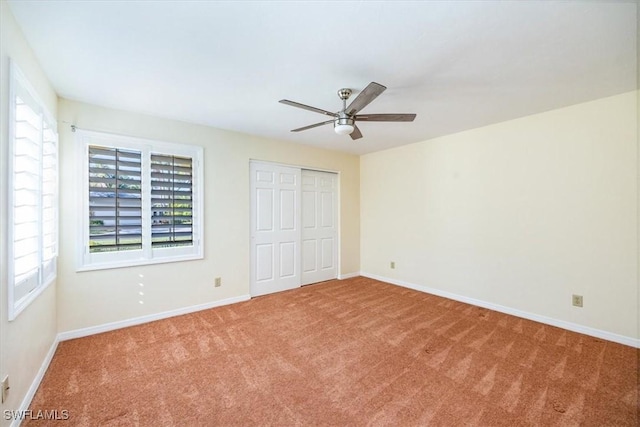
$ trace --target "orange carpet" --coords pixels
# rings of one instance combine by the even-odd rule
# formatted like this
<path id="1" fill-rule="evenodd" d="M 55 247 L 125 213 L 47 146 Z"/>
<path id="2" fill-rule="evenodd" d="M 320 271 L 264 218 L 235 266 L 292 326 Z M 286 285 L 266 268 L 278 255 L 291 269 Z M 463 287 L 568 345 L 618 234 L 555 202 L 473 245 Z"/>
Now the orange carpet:
<path id="1" fill-rule="evenodd" d="M 325 425 L 346 426 L 375 425 L 410 426 L 528 426 L 638 426 L 638 353 L 637 349 L 361 277 L 354 279 L 322 283 L 245 302 L 61 343 L 29 409 L 68 411 L 69 421 L 48 422 L 52 425 L 104 426 L 293 426 Z M 23 425 L 43 425 L 47 422 L 26 420 Z"/>

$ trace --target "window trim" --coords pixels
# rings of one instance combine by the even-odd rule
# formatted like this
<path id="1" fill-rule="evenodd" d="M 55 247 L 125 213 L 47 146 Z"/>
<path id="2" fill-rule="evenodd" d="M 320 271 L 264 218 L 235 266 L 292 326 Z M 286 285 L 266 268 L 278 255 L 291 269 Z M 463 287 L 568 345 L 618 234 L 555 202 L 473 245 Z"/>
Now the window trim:
<path id="1" fill-rule="evenodd" d="M 9 57 L 9 80 L 8 113 L 8 143 L 6 171 L 7 177 L 7 221 L 6 225 L 7 245 L 7 286 L 8 320 L 12 321 L 45 291 L 57 278 L 57 261 L 59 250 L 59 142 L 57 131 L 57 122 L 20 68 L 13 60 Z M 16 97 L 19 93 L 23 93 L 30 97 L 29 104 L 33 103 L 37 108 L 44 128 L 45 123 L 52 129 L 56 136 L 56 160 L 55 171 L 56 175 L 54 197 L 55 204 L 54 213 L 55 252 L 51 260 L 52 266 L 50 274 L 44 276 L 42 257 L 43 248 L 42 243 L 43 234 L 42 229 L 43 219 L 41 215 L 38 219 L 39 229 L 39 246 L 38 250 L 39 262 L 36 286 L 17 301 L 15 278 L 14 251 L 14 175 L 14 164 L 16 129 Z M 39 199 L 38 204 L 42 214 L 42 182 L 40 182 L 40 188 L 38 192 Z M 41 174 L 43 170 L 42 159 L 41 157 L 40 168 Z M 40 136 L 42 146 L 42 130 Z"/>
<path id="2" fill-rule="evenodd" d="M 119 268 L 203 259 L 204 213 L 204 151 L 202 146 L 190 145 L 80 129 L 74 127 L 78 166 L 81 170 L 76 174 L 83 178 L 78 187 L 78 202 L 76 212 L 80 212 L 78 239 L 76 247 L 76 272 L 90 271 Z M 88 159 L 90 145 L 96 145 L 114 148 L 130 149 L 142 152 L 142 182 L 146 183 L 143 187 L 143 204 L 142 233 L 144 237 L 147 229 L 151 230 L 151 218 L 144 212 L 146 204 L 145 199 L 150 200 L 151 190 L 150 168 L 148 163 L 151 153 L 185 156 L 193 158 L 193 247 L 151 248 L 150 241 L 143 241 L 143 249 L 100 253 L 89 253 L 89 182 Z"/>

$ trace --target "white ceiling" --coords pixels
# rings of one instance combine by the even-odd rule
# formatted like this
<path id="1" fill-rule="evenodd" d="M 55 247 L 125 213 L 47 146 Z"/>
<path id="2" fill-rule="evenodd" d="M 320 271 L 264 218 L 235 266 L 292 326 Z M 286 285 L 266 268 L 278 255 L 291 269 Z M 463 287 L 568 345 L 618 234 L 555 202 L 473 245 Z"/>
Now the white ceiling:
<path id="1" fill-rule="evenodd" d="M 635 89 L 637 85 L 636 60 L 636 2 L 558 1 L 436 1 L 428 2 L 374 1 L 340 2 L 330 1 L 216 2 L 198 1 L 11 1 L 10 7 L 59 96 L 103 106 L 187 121 L 261 136 L 360 154 L 402 145 Z M 356 141 L 334 134 L 331 124 L 296 134 L 288 130 L 326 120 L 326 116 L 277 103 L 284 98 L 332 111 L 342 107 L 336 91 L 344 86 L 359 91 L 373 80 L 389 88 L 362 113 L 418 113 L 414 123 L 359 123 L 364 138 Z"/>

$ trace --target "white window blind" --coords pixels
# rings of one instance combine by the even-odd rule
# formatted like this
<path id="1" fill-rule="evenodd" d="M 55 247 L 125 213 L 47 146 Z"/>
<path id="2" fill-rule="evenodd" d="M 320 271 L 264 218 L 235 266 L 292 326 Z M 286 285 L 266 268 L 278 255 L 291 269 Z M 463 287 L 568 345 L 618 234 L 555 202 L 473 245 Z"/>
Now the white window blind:
<path id="1" fill-rule="evenodd" d="M 151 154 L 151 197 L 152 219 L 152 247 L 166 247 L 187 246 L 193 244 L 193 196 L 192 179 L 193 171 L 191 158 L 157 154 Z"/>
<path id="2" fill-rule="evenodd" d="M 141 152 L 137 151 L 93 146 L 89 146 L 89 153 L 89 251 L 94 252 L 123 251 L 127 250 L 142 249 L 142 219 Z"/>
<path id="3" fill-rule="evenodd" d="M 11 62 L 10 95 L 10 157 L 9 178 L 10 182 L 9 249 L 9 319 L 13 319 L 55 278 L 57 249 L 57 212 L 58 208 L 57 193 L 57 136 L 55 123 L 36 96 L 35 92 L 16 65 Z"/>
<path id="4" fill-rule="evenodd" d="M 42 159 L 42 188 L 41 199 L 42 221 L 42 248 L 43 274 L 45 278 L 55 275 L 55 261 L 58 251 L 58 167 L 57 148 L 58 136 L 52 127 L 44 121 L 43 132 Z"/>
<path id="5" fill-rule="evenodd" d="M 83 242 L 78 243 L 78 271 L 176 261 L 189 260 L 202 258 L 202 208 L 203 204 L 202 179 L 202 147 L 154 141 L 78 129 L 76 133 L 79 140 L 77 146 L 82 150 L 84 182 L 81 192 L 83 208 L 82 233 Z"/>
<path id="6" fill-rule="evenodd" d="M 13 168 L 13 225 L 14 229 L 13 242 L 14 274 L 14 285 L 19 288 L 26 281 L 32 281 L 30 285 L 22 287 L 23 293 L 27 292 L 37 285 L 38 271 L 40 264 L 40 213 L 42 138 L 42 118 L 19 96 L 15 97 L 15 126 Z"/>

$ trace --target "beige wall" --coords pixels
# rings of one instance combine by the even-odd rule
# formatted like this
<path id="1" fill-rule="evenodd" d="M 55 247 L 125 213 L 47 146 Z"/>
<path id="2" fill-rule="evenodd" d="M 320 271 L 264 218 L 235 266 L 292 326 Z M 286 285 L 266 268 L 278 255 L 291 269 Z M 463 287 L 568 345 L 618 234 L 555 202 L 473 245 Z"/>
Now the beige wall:
<path id="1" fill-rule="evenodd" d="M 259 138 L 197 125 L 108 109 L 62 99 L 59 103 L 59 126 L 61 146 L 61 231 L 58 297 L 58 327 L 61 332 L 172 310 L 249 294 L 250 267 L 249 226 L 250 200 L 249 159 L 264 160 L 340 172 L 341 236 L 341 274 L 359 272 L 359 158 L 353 155 Z M 80 173 L 74 148 L 74 135 L 70 130 L 70 123 L 87 130 L 96 130 L 172 142 L 200 145 L 204 147 L 205 161 L 205 215 L 204 260 L 77 273 L 75 269 L 76 246 L 78 239 L 77 179 Z M 222 277 L 222 287 L 213 288 L 214 277 Z M 138 293 L 141 280 L 145 284 L 143 298 Z"/>
<path id="2" fill-rule="evenodd" d="M 638 338 L 638 175 L 637 92 L 632 92 L 368 155 L 361 156 L 361 268 L 363 272 L 423 286 L 632 338 Z M 584 295 L 584 308 L 571 307 L 571 294 Z M 398 263 L 395 271 L 389 268 L 390 260 Z"/>
<path id="3" fill-rule="evenodd" d="M 55 339 L 56 333 L 56 284 L 51 285 L 28 307 L 11 322 L 7 321 L 7 267 L 6 263 L 7 243 L 5 231 L 7 224 L 7 152 L 9 143 L 8 139 L 9 71 L 9 57 L 19 66 L 38 93 L 41 99 L 52 114 L 56 117 L 57 98 L 17 25 L 6 2 L 2 0 L 0 4 L 0 82 L 0 127 L 1 131 L 0 136 L 0 235 L 4 236 L 0 240 L 0 309 L 0 376 L 10 375 L 10 388 L 8 401 L 1 405 L 2 410 L 14 410 L 18 409 Z M 4 426 L 11 424 L 2 415 L 0 425 Z"/>

